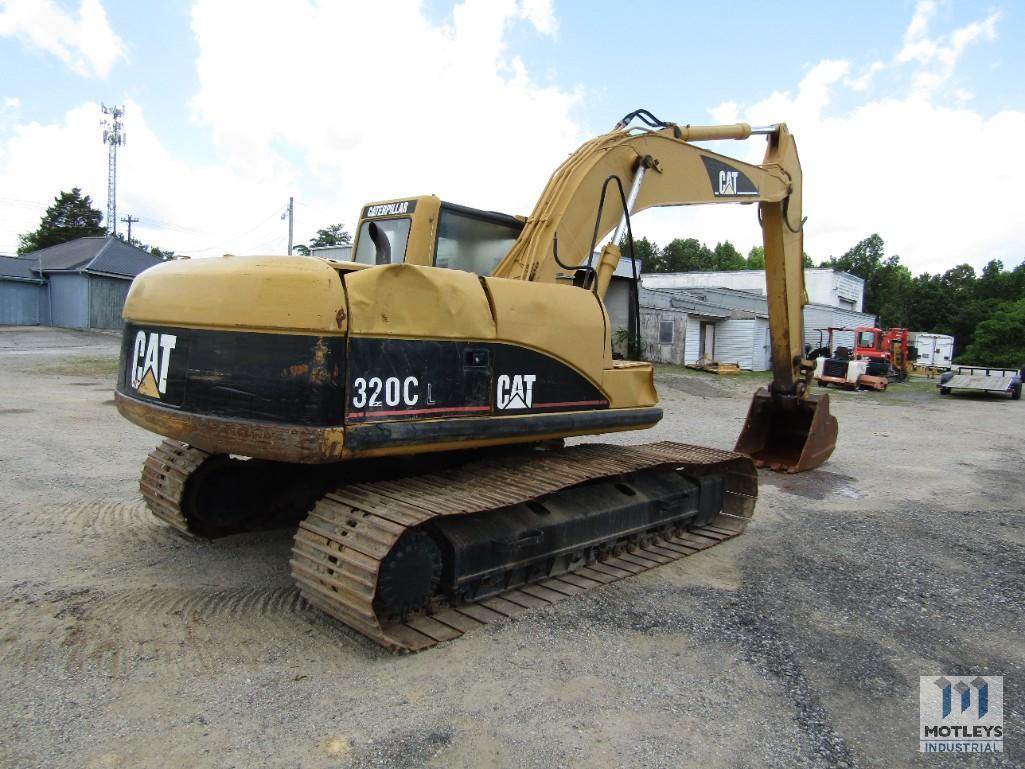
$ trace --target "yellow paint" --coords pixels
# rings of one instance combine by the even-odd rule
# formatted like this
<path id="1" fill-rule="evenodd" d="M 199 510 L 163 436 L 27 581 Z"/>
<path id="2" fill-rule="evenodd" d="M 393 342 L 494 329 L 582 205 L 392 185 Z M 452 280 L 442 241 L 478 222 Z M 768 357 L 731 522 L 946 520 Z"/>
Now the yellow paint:
<path id="1" fill-rule="evenodd" d="M 140 394 L 149 397 L 156 398 L 160 397 L 159 389 L 152 370 L 148 370 L 142 381 L 136 389 Z"/>
<path id="2" fill-rule="evenodd" d="M 413 214 L 382 217 L 373 217 L 371 221 L 383 221 L 406 218 L 411 218 L 411 223 L 405 256 L 405 263 L 423 266 L 433 266 L 437 226 L 441 202 L 439 198 L 433 195 L 397 198 L 373 202 L 367 205 L 374 206 L 406 201 L 416 200 L 416 206 Z M 353 254 L 357 253 L 362 235 L 362 225 L 365 220 L 361 218 L 356 227 L 356 238 L 353 245 Z"/>
<path id="3" fill-rule="evenodd" d="M 353 335 L 408 338 L 489 340 L 495 338 L 495 326 L 486 296 L 476 275 L 466 272 L 409 265 L 387 265 L 344 275 L 344 280 L 349 302 L 348 328 Z"/>
<path id="4" fill-rule="evenodd" d="M 337 313 L 345 303 L 339 272 L 324 260 L 313 257 L 253 256 L 212 259 L 177 260 L 158 265 L 140 274 L 133 282 L 125 304 L 123 319 L 137 323 L 171 326 L 328 334 L 345 333 L 344 316 Z"/>
<path id="5" fill-rule="evenodd" d="M 485 278 L 484 283 L 493 303 L 497 325 L 496 340 L 537 349 L 575 368 L 597 386 L 601 387 L 608 334 L 602 302 L 590 291 L 566 285 L 533 283 L 499 278 Z"/>
<path id="6" fill-rule="evenodd" d="M 602 388 L 609 398 L 611 408 L 655 406 L 658 401 L 653 379 L 653 369 L 650 363 L 621 361 L 616 361 L 614 368 L 603 370 Z"/>

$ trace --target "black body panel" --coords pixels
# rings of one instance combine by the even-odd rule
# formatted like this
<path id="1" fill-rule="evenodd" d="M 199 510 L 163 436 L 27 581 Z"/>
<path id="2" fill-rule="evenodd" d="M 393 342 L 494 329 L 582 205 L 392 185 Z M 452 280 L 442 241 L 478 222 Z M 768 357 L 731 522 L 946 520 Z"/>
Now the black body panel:
<path id="1" fill-rule="evenodd" d="M 248 420 L 314 426 L 338 426 L 342 421 L 345 338 L 316 336 L 142 326 L 126 323 L 123 335 L 117 390 L 126 396 L 154 402 L 190 413 Z"/>
<path id="2" fill-rule="evenodd" d="M 576 370 L 548 356 L 530 349 L 502 343 L 389 339 L 353 337 L 349 342 L 347 423 L 356 424 L 372 421 L 422 420 L 436 417 L 506 415 L 607 409 L 609 404 L 604 394 Z"/>
<path id="3" fill-rule="evenodd" d="M 127 323 L 124 330 L 117 390 L 126 397 L 197 416 L 303 427 L 349 427 L 344 443 L 354 450 L 476 438 L 513 438 L 553 432 L 591 432 L 655 423 L 662 417 L 660 408 L 610 409 L 605 393 L 575 369 L 537 351 L 504 343 L 397 339 L 202 330 Z"/>

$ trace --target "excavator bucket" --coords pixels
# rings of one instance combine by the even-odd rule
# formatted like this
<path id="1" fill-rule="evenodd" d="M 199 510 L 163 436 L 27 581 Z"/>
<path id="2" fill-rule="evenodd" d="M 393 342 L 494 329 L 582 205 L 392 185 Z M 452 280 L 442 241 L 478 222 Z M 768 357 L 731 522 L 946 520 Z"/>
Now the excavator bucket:
<path id="1" fill-rule="evenodd" d="M 795 473 L 815 468 L 827 461 L 835 447 L 838 431 L 838 422 L 829 412 L 828 394 L 803 396 L 773 394 L 767 388 L 761 388 L 754 395 L 746 422 L 734 449 L 752 458 L 757 466 L 790 473 Z"/>

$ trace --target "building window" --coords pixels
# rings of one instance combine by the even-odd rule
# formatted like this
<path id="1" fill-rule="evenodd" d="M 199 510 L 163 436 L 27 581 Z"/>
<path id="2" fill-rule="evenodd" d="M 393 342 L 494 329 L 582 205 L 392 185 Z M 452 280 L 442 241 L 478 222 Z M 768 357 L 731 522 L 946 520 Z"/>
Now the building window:
<path id="1" fill-rule="evenodd" d="M 671 320 L 668 321 L 662 320 L 659 326 L 659 340 L 660 344 L 672 344 L 674 341 L 674 322 Z"/>

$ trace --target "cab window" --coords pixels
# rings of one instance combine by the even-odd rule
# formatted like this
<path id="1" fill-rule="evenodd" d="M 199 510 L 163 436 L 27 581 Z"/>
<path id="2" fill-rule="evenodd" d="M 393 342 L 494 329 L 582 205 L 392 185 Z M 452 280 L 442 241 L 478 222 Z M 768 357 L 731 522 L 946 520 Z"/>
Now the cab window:
<path id="1" fill-rule="evenodd" d="M 873 332 L 868 331 L 864 331 L 859 334 L 858 346 L 864 348 L 875 348 L 875 336 Z"/>
<path id="2" fill-rule="evenodd" d="M 462 270 L 484 276 L 490 275 L 498 264 L 509 252 L 523 228 L 523 223 L 511 216 L 462 208 L 451 204 L 443 204 L 440 214 L 435 261 L 435 266 L 449 269 Z"/>
<path id="3" fill-rule="evenodd" d="M 363 221 L 357 237 L 357 245 L 353 261 L 362 264 L 372 265 L 395 264 L 402 263 L 404 260 L 411 222 L 409 217 Z"/>

